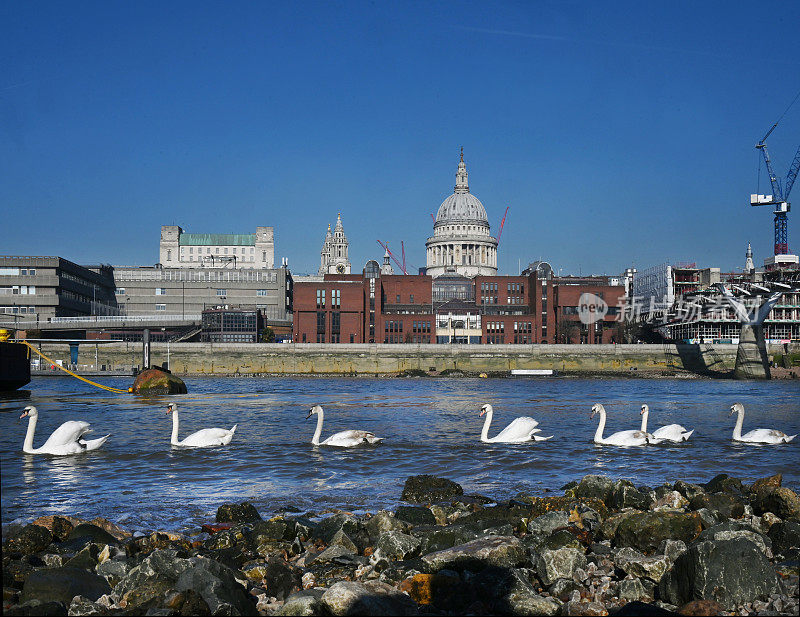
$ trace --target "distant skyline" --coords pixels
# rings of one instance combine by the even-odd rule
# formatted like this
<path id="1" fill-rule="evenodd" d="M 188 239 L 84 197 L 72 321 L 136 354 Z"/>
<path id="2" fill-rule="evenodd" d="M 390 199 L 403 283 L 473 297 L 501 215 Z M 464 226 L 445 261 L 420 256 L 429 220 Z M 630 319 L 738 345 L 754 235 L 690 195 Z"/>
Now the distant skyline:
<path id="1" fill-rule="evenodd" d="M 341 212 L 354 272 L 383 254 L 376 238 L 399 252 L 402 239 L 410 267 L 425 266 L 425 239 L 433 233 L 431 217 L 454 185 L 459 149 L 463 146 L 471 191 L 484 203 L 495 236 L 506 206 L 510 206 L 498 253 L 499 272 L 510 275 L 541 257 L 565 274 L 617 274 L 630 265 L 641 270 L 664 261 L 692 261 L 728 271 L 743 267 L 749 241 L 758 267 L 773 252 L 772 208 L 750 208 L 748 196 L 759 188 L 757 143 L 800 90 L 799 3 L 472 2 L 330 3 L 203 2 L 67 3 L 7 1 L 0 5 L 0 213 L 4 230 L 0 255 L 57 255 L 82 264 L 151 265 L 157 261 L 160 226 L 175 224 L 192 233 L 253 233 L 259 224 L 275 227 L 275 264 L 286 256 L 293 273 L 315 273 L 327 225 Z M 800 101 L 791 108 L 767 142 L 776 171 L 783 177 L 800 142 Z M 789 252 L 800 253 L 800 207 L 789 215 Z M 761 165 L 760 192 L 769 192 L 769 182 Z"/>

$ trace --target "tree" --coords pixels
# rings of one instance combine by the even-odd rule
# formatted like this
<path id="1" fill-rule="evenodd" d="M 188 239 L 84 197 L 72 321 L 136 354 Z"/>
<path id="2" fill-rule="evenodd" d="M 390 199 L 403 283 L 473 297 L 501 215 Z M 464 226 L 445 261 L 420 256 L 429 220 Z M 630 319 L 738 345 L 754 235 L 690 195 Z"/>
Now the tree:
<path id="1" fill-rule="evenodd" d="M 271 327 L 267 326 L 262 330 L 262 334 L 261 339 L 263 343 L 275 343 L 275 333 Z"/>
<path id="2" fill-rule="evenodd" d="M 577 322 L 569 319 L 561 315 L 557 322 L 557 341 L 564 343 L 572 343 L 572 338 L 573 334 L 578 327 Z"/>

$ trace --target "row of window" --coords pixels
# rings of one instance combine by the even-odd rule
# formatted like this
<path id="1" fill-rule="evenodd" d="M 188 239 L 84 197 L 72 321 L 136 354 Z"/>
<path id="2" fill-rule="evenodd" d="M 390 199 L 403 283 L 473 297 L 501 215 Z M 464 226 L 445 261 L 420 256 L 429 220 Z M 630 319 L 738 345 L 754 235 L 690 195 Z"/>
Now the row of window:
<path id="1" fill-rule="evenodd" d="M 389 321 L 385 321 L 385 332 L 398 332 L 403 333 L 403 321 L 387 320 Z"/>
<path id="2" fill-rule="evenodd" d="M 4 275 L 9 276 L 16 276 L 20 275 L 25 276 L 31 275 L 30 276 L 36 275 L 36 268 L 22 268 L 0 267 L 0 276 Z"/>
<path id="3" fill-rule="evenodd" d="M 409 303 L 412 304 L 414 303 L 414 294 L 409 294 Z M 397 304 L 401 303 L 401 294 L 396 294 L 396 302 Z"/>
<path id="4" fill-rule="evenodd" d="M 316 289 L 316 308 L 326 308 L 326 289 Z M 331 292 L 331 308 L 341 308 L 341 290 L 337 289 L 333 289 Z"/>
<path id="5" fill-rule="evenodd" d="M 194 247 L 188 247 L 188 253 L 193 255 L 194 251 Z M 243 247 L 239 254 L 245 255 L 248 249 Z M 205 254 L 211 254 L 211 250 L 210 247 L 205 247 Z M 198 247 L 197 253 L 201 255 L 203 251 L 203 247 Z M 220 248 L 216 246 L 214 253 L 219 255 L 220 251 Z M 254 247 L 249 247 L 249 252 L 251 255 L 254 254 Z M 233 246 L 232 250 L 232 254 L 237 254 L 237 248 Z M 186 247 L 182 246 L 180 249 L 182 254 L 185 252 Z M 224 247 L 224 254 L 228 254 L 228 247 Z"/>
<path id="6" fill-rule="evenodd" d="M 14 285 L 12 286 L 0 286 L 0 295 L 36 295 L 36 285 Z"/>
<path id="7" fill-rule="evenodd" d="M 6 306 L 4 307 L 0 307 L 2 313 L 9 314 L 34 314 L 36 311 L 34 306 Z"/>
<path id="8" fill-rule="evenodd" d="M 412 332 L 427 333 L 431 332 L 431 321 L 414 321 L 412 325 Z"/>

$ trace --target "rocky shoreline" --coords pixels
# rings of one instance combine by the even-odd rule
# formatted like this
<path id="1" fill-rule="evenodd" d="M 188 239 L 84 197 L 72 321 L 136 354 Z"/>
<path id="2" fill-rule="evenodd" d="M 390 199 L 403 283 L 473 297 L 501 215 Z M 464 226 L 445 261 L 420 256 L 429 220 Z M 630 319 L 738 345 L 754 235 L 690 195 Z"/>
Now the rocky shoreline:
<path id="1" fill-rule="evenodd" d="M 800 544 L 800 497 L 781 483 L 781 475 L 760 479 L 750 485 L 722 473 L 702 486 L 681 481 L 653 488 L 591 475 L 565 486 L 563 496 L 540 497 L 524 494 L 500 503 L 479 495 L 464 495 L 459 484 L 429 475 L 408 478 L 401 498 L 407 505 L 371 514 L 286 512 L 265 521 L 251 504 L 222 504 L 215 519 L 192 536 L 163 532 L 131 534 L 104 519 L 86 521 L 50 515 L 6 534 L 3 544 L 3 614 L 8 615 L 662 615 L 797 615 Z"/>

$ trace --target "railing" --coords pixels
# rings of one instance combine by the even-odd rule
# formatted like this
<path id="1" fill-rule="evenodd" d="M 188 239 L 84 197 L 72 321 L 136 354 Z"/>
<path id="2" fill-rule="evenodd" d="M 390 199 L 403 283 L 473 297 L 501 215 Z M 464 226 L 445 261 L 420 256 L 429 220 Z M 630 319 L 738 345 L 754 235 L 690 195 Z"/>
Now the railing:
<path id="1" fill-rule="evenodd" d="M 150 321 L 199 321 L 201 317 L 200 314 L 174 315 L 166 314 L 156 314 L 154 315 L 149 315 L 127 316 L 123 315 L 99 316 L 54 317 L 49 319 L 53 323 L 58 323 L 73 322 L 84 323 L 100 321 L 106 321 L 118 323 L 128 322 L 129 323 L 138 323 Z"/>
<path id="2" fill-rule="evenodd" d="M 165 314 L 163 315 L 129 316 L 120 315 L 106 316 L 99 315 L 95 316 L 55 317 L 45 320 L 27 319 L 4 319 L 0 315 L 0 328 L 23 329 L 54 329 L 81 326 L 88 329 L 100 327 L 111 327 L 115 326 L 128 327 L 135 325 L 146 325 L 161 326 L 167 324 L 178 324 L 201 323 L 201 314 L 171 315 Z"/>

